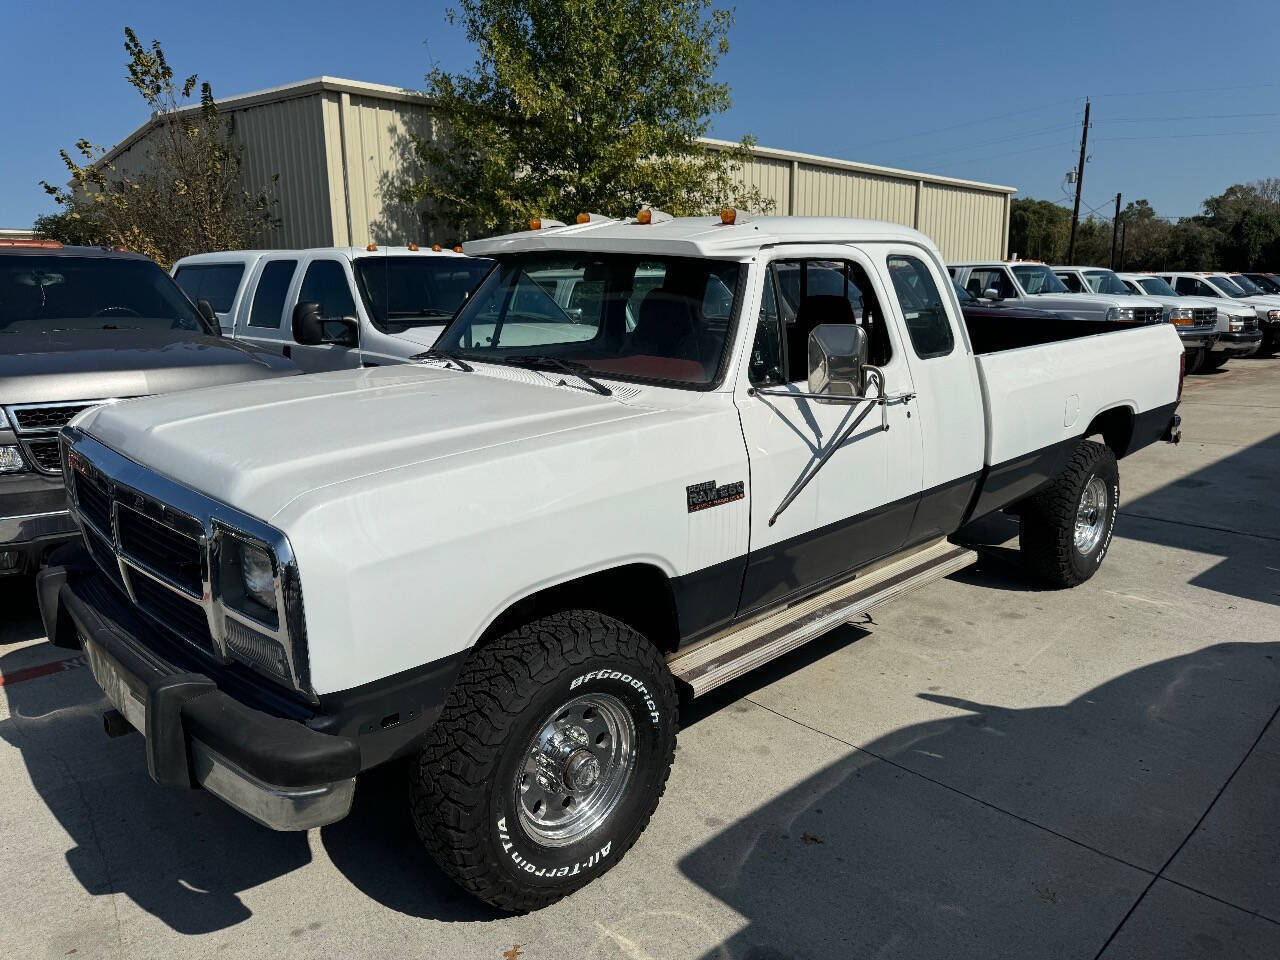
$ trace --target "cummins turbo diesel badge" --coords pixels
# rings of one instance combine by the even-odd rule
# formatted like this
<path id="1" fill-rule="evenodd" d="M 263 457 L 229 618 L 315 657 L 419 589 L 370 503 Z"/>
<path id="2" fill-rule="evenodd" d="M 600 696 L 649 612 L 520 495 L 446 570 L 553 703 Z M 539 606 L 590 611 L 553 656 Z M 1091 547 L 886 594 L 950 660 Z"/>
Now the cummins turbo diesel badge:
<path id="1" fill-rule="evenodd" d="M 686 486 L 688 510 L 690 513 L 743 499 L 745 488 L 744 481 L 739 481 L 719 486 L 713 481 Z"/>

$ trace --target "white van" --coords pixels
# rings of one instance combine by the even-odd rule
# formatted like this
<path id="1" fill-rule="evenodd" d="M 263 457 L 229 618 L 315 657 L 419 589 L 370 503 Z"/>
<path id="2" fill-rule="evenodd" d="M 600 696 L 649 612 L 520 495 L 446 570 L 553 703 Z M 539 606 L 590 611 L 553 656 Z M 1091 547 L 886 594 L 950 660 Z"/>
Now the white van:
<path id="1" fill-rule="evenodd" d="M 283 354 L 307 372 L 402 362 L 428 349 L 489 268 L 492 261 L 434 248 L 422 249 L 415 244 L 399 247 L 381 247 L 371 244 L 366 248 L 340 247 L 299 250 L 246 250 L 201 254 L 183 258 L 174 265 L 173 277 L 193 301 L 208 300 L 225 334 Z M 293 331 L 296 316 L 317 311 L 324 322 L 322 342 L 300 342 Z"/>

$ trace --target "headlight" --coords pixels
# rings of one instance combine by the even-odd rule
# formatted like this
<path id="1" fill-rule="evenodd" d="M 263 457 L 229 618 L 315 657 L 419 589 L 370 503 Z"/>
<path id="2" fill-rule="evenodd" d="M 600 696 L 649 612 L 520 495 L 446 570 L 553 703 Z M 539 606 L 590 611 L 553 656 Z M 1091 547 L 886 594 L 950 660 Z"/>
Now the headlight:
<path id="1" fill-rule="evenodd" d="M 276 589 L 276 560 L 268 546 L 255 540 L 223 530 L 219 535 L 219 589 L 222 602 L 234 610 L 274 629 L 279 625 Z"/>
<path id="2" fill-rule="evenodd" d="M 8 420 L 3 408 L 0 406 L 0 429 L 8 429 L 9 425 Z"/>
<path id="3" fill-rule="evenodd" d="M 1109 309 L 1106 315 L 1106 320 L 1114 322 L 1134 322 L 1135 318 L 1135 313 L 1133 308 L 1122 308 L 1114 307 Z"/>
<path id="4" fill-rule="evenodd" d="M 1181 307 L 1169 307 L 1168 312 L 1167 321 L 1179 326 L 1192 325 L 1194 321 L 1194 314 L 1192 308 Z"/>
<path id="5" fill-rule="evenodd" d="M 1275 322 L 1280 321 L 1280 310 L 1269 310 L 1267 315 L 1269 322 Z"/>
<path id="6" fill-rule="evenodd" d="M 1238 332 L 1243 331 L 1245 322 L 1243 317 L 1236 316 L 1232 316 L 1229 321 L 1229 328 L 1231 332 Z"/>
<path id="7" fill-rule="evenodd" d="M 15 445 L 0 446 L 0 474 L 8 474 L 26 471 L 26 466 L 19 447 Z"/>

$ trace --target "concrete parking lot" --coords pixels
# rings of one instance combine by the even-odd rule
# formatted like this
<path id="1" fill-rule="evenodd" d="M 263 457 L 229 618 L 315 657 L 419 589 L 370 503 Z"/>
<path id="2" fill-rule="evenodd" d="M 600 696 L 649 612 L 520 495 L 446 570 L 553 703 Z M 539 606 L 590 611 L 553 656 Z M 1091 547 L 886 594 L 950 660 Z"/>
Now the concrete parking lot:
<path id="1" fill-rule="evenodd" d="M 305 835 L 271 833 L 203 794 L 165 791 L 148 780 L 139 738 L 107 739 L 101 732 L 102 697 L 80 658 L 44 643 L 33 600 L 13 584 L 0 584 L 0 901 L 0 957 L 198 957 L 685 958 L 772 960 L 808 958 L 1280 958 L 1280 460 L 1280 360 L 1251 360 L 1188 381 L 1183 410 L 1185 441 L 1151 448 L 1121 464 L 1122 511 L 1111 552 L 1097 577 L 1072 592 L 1041 592 L 1024 584 L 1005 522 L 984 523 L 982 563 L 839 631 L 687 708 L 669 790 L 645 836 L 612 872 L 564 902 L 531 916 L 501 917 L 455 889 L 418 848 L 403 796 L 404 768 L 385 769 L 362 781 L 351 818 Z"/>

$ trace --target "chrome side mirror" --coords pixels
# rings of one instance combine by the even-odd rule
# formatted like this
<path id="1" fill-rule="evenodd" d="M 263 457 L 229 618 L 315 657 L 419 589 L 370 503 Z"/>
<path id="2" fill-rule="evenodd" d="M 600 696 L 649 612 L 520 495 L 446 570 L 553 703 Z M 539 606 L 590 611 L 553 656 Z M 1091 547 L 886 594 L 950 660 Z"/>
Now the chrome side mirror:
<path id="1" fill-rule="evenodd" d="M 993 301 L 1000 301 L 1002 298 L 997 288 L 992 287 L 984 290 L 982 296 L 985 299 Z"/>
<path id="2" fill-rule="evenodd" d="M 863 381 L 863 368 L 868 358 L 868 342 L 866 331 L 860 326 L 853 324 L 820 324 L 810 331 L 807 342 L 808 358 L 808 393 L 813 394 L 826 394 L 836 397 L 854 397 L 862 395 Z"/>

